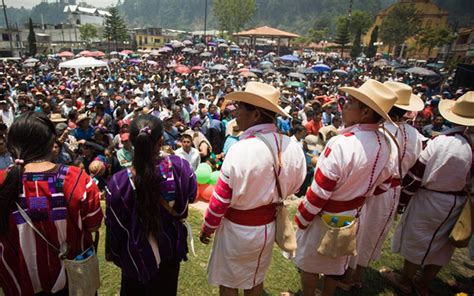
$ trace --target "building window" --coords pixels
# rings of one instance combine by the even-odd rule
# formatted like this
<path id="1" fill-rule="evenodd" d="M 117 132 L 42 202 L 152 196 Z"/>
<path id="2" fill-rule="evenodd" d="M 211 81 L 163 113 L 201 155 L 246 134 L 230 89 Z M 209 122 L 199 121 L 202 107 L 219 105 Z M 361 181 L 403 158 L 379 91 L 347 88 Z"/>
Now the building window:
<path id="1" fill-rule="evenodd" d="M 144 37 L 144 43 L 147 44 L 148 44 L 148 38 L 146 37 Z"/>
<path id="2" fill-rule="evenodd" d="M 157 38 L 155 40 L 155 44 L 160 44 L 161 43 L 161 39 Z"/>
<path id="3" fill-rule="evenodd" d="M 5 41 L 9 41 L 10 39 L 10 38 L 9 34 L 2 34 L 2 40 Z"/>
<path id="4" fill-rule="evenodd" d="M 142 38 L 140 35 L 139 40 L 139 45 L 142 45 Z"/>

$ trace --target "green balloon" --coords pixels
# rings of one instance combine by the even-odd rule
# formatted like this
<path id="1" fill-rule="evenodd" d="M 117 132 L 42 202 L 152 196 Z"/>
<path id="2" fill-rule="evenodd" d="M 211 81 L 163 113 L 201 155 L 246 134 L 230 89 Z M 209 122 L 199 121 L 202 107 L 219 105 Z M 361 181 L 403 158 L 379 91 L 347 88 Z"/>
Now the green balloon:
<path id="1" fill-rule="evenodd" d="M 198 184 L 207 184 L 209 181 L 211 177 L 211 173 L 212 171 L 209 165 L 204 163 L 201 163 L 198 167 L 195 173 L 196 175 Z"/>
<path id="2" fill-rule="evenodd" d="M 209 176 L 212 172 L 212 169 L 210 165 L 206 163 L 200 163 L 198 167 L 198 170 L 201 169 L 208 172 Z"/>
<path id="3" fill-rule="evenodd" d="M 214 185 L 216 185 L 219 177 L 220 175 L 220 171 L 215 171 L 211 173 L 210 177 L 209 184 Z"/>

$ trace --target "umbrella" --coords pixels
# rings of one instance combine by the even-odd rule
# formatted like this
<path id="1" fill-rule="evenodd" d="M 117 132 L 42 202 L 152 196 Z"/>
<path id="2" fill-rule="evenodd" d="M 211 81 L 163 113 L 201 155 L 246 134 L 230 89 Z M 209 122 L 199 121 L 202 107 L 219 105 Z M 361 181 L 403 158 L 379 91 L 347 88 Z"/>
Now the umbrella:
<path id="1" fill-rule="evenodd" d="M 414 67 L 407 69 L 406 72 L 417 75 L 422 76 L 435 76 L 439 75 L 435 72 L 425 68 L 417 67 Z"/>
<path id="2" fill-rule="evenodd" d="M 181 52 L 186 53 L 191 53 L 189 52 L 193 51 L 193 49 L 188 47 L 181 50 L 183 51 Z"/>
<path id="3" fill-rule="evenodd" d="M 274 69 L 277 70 L 279 72 L 290 72 L 291 70 L 291 68 L 287 66 L 281 66 Z"/>
<path id="4" fill-rule="evenodd" d="M 152 60 L 148 60 L 147 63 L 149 65 L 151 65 L 154 66 L 159 64 L 157 62 Z"/>
<path id="5" fill-rule="evenodd" d="M 327 65 L 323 64 L 317 64 L 313 66 L 312 69 L 318 72 L 326 72 L 330 71 L 331 68 Z"/>
<path id="6" fill-rule="evenodd" d="M 205 48 L 206 46 L 206 45 L 202 43 L 197 43 L 199 44 L 195 44 L 194 47 L 199 48 Z"/>
<path id="7" fill-rule="evenodd" d="M 240 48 L 232 47 L 231 46 L 230 51 L 234 52 L 238 52 L 242 50 Z"/>
<path id="8" fill-rule="evenodd" d="M 123 50 L 119 53 L 123 55 L 128 55 L 133 53 L 133 51 L 131 50 Z"/>
<path id="9" fill-rule="evenodd" d="M 309 68 L 305 69 L 302 73 L 306 75 L 312 75 L 318 73 L 317 71 L 312 68 Z"/>
<path id="10" fill-rule="evenodd" d="M 184 47 L 184 44 L 182 42 L 176 41 L 172 41 L 171 44 L 172 47 L 175 48 Z"/>
<path id="11" fill-rule="evenodd" d="M 215 65 L 210 68 L 211 70 L 222 71 L 228 71 L 228 70 L 227 66 L 226 66 L 222 64 L 217 64 Z"/>
<path id="12" fill-rule="evenodd" d="M 34 58 L 29 58 L 24 61 L 25 65 L 27 63 L 35 63 L 39 62 L 39 60 Z"/>
<path id="13" fill-rule="evenodd" d="M 174 68 L 178 66 L 178 65 L 174 63 L 169 63 L 171 64 L 167 64 L 166 67 L 169 68 Z"/>
<path id="14" fill-rule="evenodd" d="M 81 51 L 79 54 L 79 55 L 84 56 L 89 56 L 90 57 L 91 52 L 87 50 L 83 50 L 85 51 Z"/>
<path id="15" fill-rule="evenodd" d="M 174 69 L 176 73 L 181 74 L 187 74 L 191 73 L 191 69 L 188 67 L 184 65 L 176 65 L 178 66 Z"/>
<path id="16" fill-rule="evenodd" d="M 24 63 L 23 66 L 25 67 L 29 67 L 30 68 L 35 67 L 36 63 Z"/>
<path id="17" fill-rule="evenodd" d="M 263 68 L 269 68 L 273 67 L 273 63 L 269 61 L 264 61 L 260 63 L 260 66 Z"/>
<path id="18" fill-rule="evenodd" d="M 210 57 L 214 55 L 210 52 L 204 52 L 199 55 L 202 57 Z"/>
<path id="19" fill-rule="evenodd" d="M 197 54 L 201 51 L 195 49 L 191 49 L 193 50 L 189 51 L 189 54 Z"/>
<path id="20" fill-rule="evenodd" d="M 208 45 L 211 46 L 215 46 L 218 44 L 214 42 L 208 42 Z"/>
<path id="21" fill-rule="evenodd" d="M 214 42 L 221 43 L 225 43 L 226 41 L 226 40 L 221 38 L 218 38 L 214 39 Z"/>
<path id="22" fill-rule="evenodd" d="M 222 43 L 217 46 L 220 48 L 227 48 L 230 46 L 226 45 L 228 44 Z"/>
<path id="23" fill-rule="evenodd" d="M 294 81 L 290 81 L 285 84 L 289 87 L 294 87 L 301 88 L 305 87 L 305 84 L 302 82 Z"/>
<path id="24" fill-rule="evenodd" d="M 111 53 L 110 51 L 110 55 L 116 55 L 120 54 L 116 51 L 112 51 Z"/>
<path id="25" fill-rule="evenodd" d="M 129 59 L 128 62 L 132 64 L 140 64 L 142 61 L 139 59 Z"/>
<path id="26" fill-rule="evenodd" d="M 251 68 L 250 71 L 251 72 L 258 74 L 263 74 L 263 71 L 259 69 L 255 68 Z"/>
<path id="27" fill-rule="evenodd" d="M 381 59 L 379 60 L 375 62 L 374 62 L 373 66 L 375 67 L 379 67 L 388 66 L 389 64 L 387 60 L 385 59 Z"/>
<path id="28" fill-rule="evenodd" d="M 444 64 L 434 63 L 428 63 L 430 64 L 426 64 L 426 67 L 437 69 L 440 69 L 444 67 Z"/>
<path id="29" fill-rule="evenodd" d="M 239 73 L 240 76 L 245 77 L 258 77 L 255 73 L 248 71 L 247 72 L 243 72 Z"/>
<path id="30" fill-rule="evenodd" d="M 251 70 L 248 68 L 241 68 L 236 71 L 240 73 L 243 72 L 248 72 Z"/>
<path id="31" fill-rule="evenodd" d="M 204 67 L 200 66 L 194 66 L 190 69 L 193 71 L 204 71 L 205 69 Z"/>
<path id="32" fill-rule="evenodd" d="M 164 53 L 172 51 L 173 49 L 169 47 L 165 46 L 161 48 L 158 50 L 158 53 Z"/>
<path id="33" fill-rule="evenodd" d="M 301 80 L 306 79 L 306 76 L 303 74 L 296 72 L 290 72 L 288 75 L 289 77 L 296 78 Z"/>
<path id="34" fill-rule="evenodd" d="M 345 71 L 341 69 L 335 69 L 337 70 L 333 70 L 332 73 L 337 75 L 346 76 L 349 74 Z"/>
<path id="35" fill-rule="evenodd" d="M 115 63 L 116 62 L 120 62 L 120 59 L 116 58 L 112 58 L 108 61 Z"/>
<path id="36" fill-rule="evenodd" d="M 44 70 L 42 71 L 46 70 L 49 70 L 50 69 L 49 65 L 45 64 L 41 65 L 39 68 L 39 70 Z"/>
<path id="37" fill-rule="evenodd" d="M 154 56 L 159 56 L 160 55 L 158 50 L 152 50 L 150 54 Z"/>
<path id="38" fill-rule="evenodd" d="M 64 52 L 61 52 L 57 55 L 62 58 L 63 57 L 74 57 L 74 54 L 72 52 L 66 51 L 62 51 Z"/>
<path id="39" fill-rule="evenodd" d="M 265 76 L 266 75 L 272 75 L 276 73 L 277 73 L 277 71 L 273 69 L 269 68 L 267 68 L 263 70 Z"/>
<path id="40" fill-rule="evenodd" d="M 184 40 L 182 43 L 187 46 L 193 45 L 193 42 L 190 40 Z"/>
<path id="41" fill-rule="evenodd" d="M 285 62 L 299 62 L 300 60 L 297 56 L 291 55 L 283 55 L 285 56 L 281 56 L 280 59 Z"/>
<path id="42" fill-rule="evenodd" d="M 91 52 L 91 55 L 94 57 L 104 57 L 105 55 L 105 53 L 101 51 L 94 51 L 96 52 Z"/>

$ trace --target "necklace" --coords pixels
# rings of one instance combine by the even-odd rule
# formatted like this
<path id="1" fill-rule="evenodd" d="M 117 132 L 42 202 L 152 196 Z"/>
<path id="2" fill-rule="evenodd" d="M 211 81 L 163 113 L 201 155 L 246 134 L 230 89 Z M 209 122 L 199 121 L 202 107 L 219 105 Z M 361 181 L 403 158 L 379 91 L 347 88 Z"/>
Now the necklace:
<path id="1" fill-rule="evenodd" d="M 48 162 L 51 160 L 47 159 L 36 159 L 38 160 L 33 160 L 28 162 L 28 164 L 31 163 L 35 163 Z"/>

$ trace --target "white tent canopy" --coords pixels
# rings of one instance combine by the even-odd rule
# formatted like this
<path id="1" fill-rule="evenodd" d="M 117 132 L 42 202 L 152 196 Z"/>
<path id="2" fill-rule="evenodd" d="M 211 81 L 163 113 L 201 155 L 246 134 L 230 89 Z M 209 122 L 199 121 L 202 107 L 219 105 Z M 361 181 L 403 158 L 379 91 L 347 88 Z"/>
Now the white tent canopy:
<path id="1" fill-rule="evenodd" d="M 73 68 L 76 70 L 76 74 L 79 78 L 79 71 L 80 69 L 89 68 L 101 67 L 105 67 L 110 71 L 109 67 L 107 62 L 101 61 L 91 57 L 79 57 L 79 58 L 60 63 L 58 68 Z"/>

